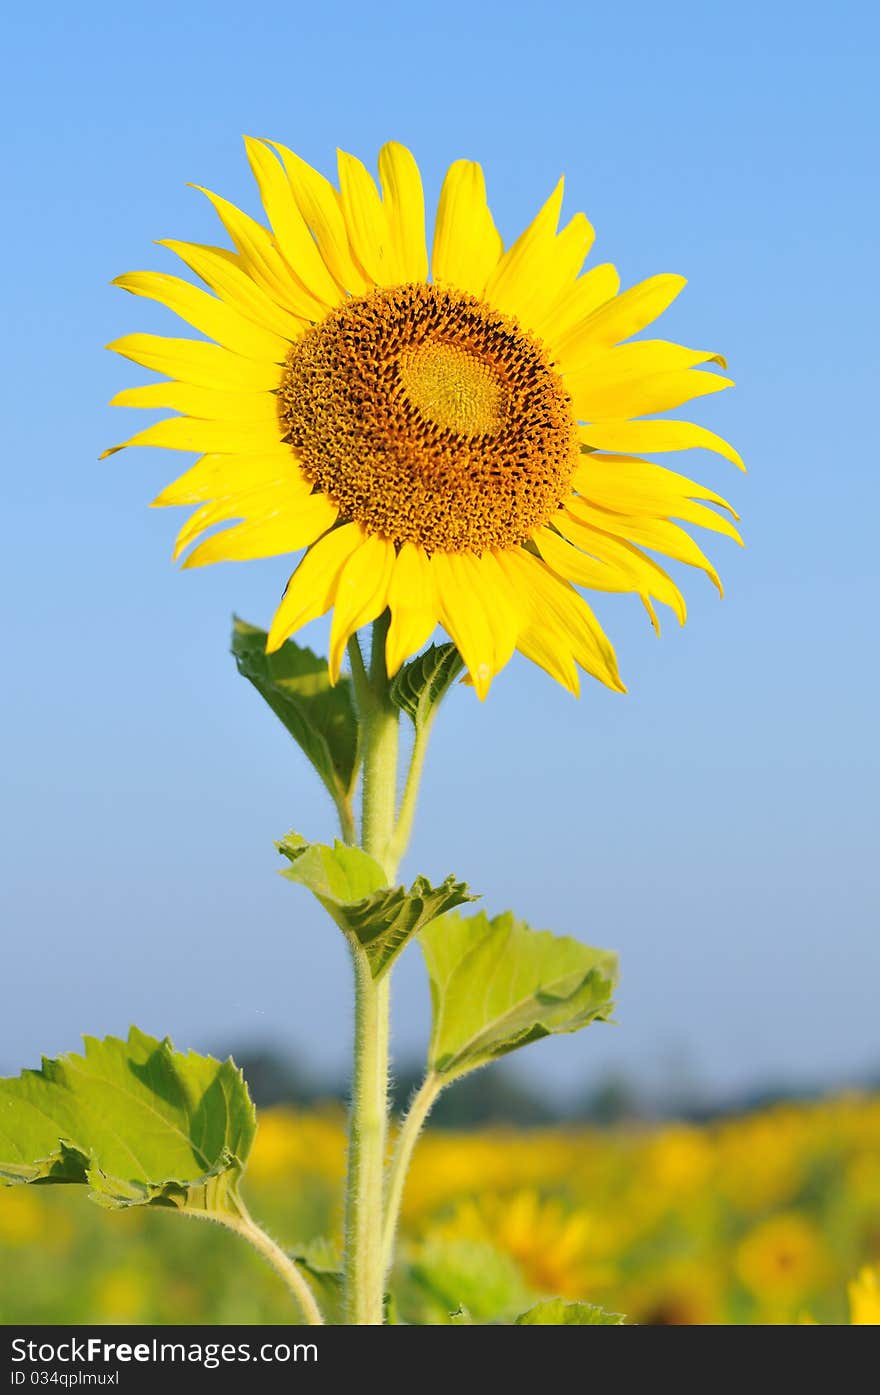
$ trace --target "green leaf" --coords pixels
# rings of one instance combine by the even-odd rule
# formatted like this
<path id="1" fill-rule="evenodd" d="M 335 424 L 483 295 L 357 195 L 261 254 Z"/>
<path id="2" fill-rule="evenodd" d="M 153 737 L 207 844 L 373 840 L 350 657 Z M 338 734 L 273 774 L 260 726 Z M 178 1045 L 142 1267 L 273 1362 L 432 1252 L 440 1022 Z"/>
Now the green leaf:
<path id="1" fill-rule="evenodd" d="M 286 878 L 306 886 L 317 898 L 344 933 L 365 952 L 374 980 L 382 976 L 407 944 L 438 916 L 475 898 L 469 894 L 465 884 L 450 876 L 437 888 L 422 876 L 417 877 L 408 891 L 403 887 L 387 888 L 382 867 L 363 850 L 338 842 L 333 847 L 309 843 L 296 833 L 290 833 L 276 846 L 292 865 L 282 873 Z"/>
<path id="2" fill-rule="evenodd" d="M 401 1313 L 407 1321 L 420 1325 L 480 1325 L 498 1322 L 512 1324 L 517 1313 L 532 1300 L 533 1295 L 515 1259 L 488 1242 L 468 1239 L 444 1239 L 432 1236 L 413 1249 L 398 1277 L 397 1294 Z"/>
<path id="3" fill-rule="evenodd" d="M 517 1317 L 515 1325 L 622 1325 L 626 1322 L 623 1315 L 609 1312 L 598 1306 L 581 1302 L 568 1303 L 561 1299 L 551 1299 L 539 1303 Z"/>
<path id="4" fill-rule="evenodd" d="M 391 683 L 391 696 L 396 705 L 409 716 L 418 732 L 428 726 L 434 715 L 438 705 L 464 666 L 456 645 L 448 643 L 438 646 L 432 645 L 400 670 Z"/>
<path id="5" fill-rule="evenodd" d="M 310 1280 L 310 1285 L 318 1301 L 326 1322 L 332 1325 L 342 1324 L 344 1306 L 342 1256 L 336 1242 L 326 1237 L 318 1237 L 291 1252 L 291 1256 L 299 1268 L 305 1272 Z"/>
<path id="6" fill-rule="evenodd" d="M 546 1035 L 572 1032 L 598 1020 L 606 1020 L 612 1009 L 611 994 L 617 971 L 616 956 L 547 931 L 535 931 L 508 912 L 490 920 L 483 912 L 467 919 L 453 914 L 429 926 L 421 940 L 431 983 L 433 1023 L 429 1057 L 430 1069 L 447 1079 L 473 1069 Z"/>
<path id="7" fill-rule="evenodd" d="M 168 1039 L 159 1041 L 132 1027 L 127 1040 L 84 1038 L 84 1053 L 43 1060 L 41 1070 L 25 1070 L 18 1078 L 0 1080 L 0 1184 L 60 1182 L 89 1183 L 93 1200 L 110 1208 L 159 1203 L 213 1214 L 236 1212 L 237 1185 L 253 1141 L 256 1115 L 241 1073 L 231 1060 L 221 1063 L 210 1057 L 175 1051 Z"/>
<path id="8" fill-rule="evenodd" d="M 251 682 L 282 722 L 308 758 L 336 802 L 349 800 L 355 785 L 359 766 L 357 717 L 353 700 L 351 679 L 344 674 L 333 687 L 330 683 L 327 660 L 289 640 L 271 656 L 265 653 L 266 632 L 234 617 L 232 639 L 232 651 L 240 673 Z"/>

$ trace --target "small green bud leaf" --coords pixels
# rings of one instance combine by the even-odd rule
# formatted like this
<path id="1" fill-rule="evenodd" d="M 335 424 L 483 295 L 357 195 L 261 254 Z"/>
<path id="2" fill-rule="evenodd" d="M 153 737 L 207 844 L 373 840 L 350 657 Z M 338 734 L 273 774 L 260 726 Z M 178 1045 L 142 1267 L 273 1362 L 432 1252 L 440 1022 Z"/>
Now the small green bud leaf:
<path id="1" fill-rule="evenodd" d="M 515 1325 L 624 1325 L 625 1319 L 623 1315 L 609 1312 L 598 1306 L 581 1302 L 566 1302 L 561 1299 L 551 1299 L 539 1303 L 517 1317 Z"/>
<path id="2" fill-rule="evenodd" d="M 432 1236 L 413 1249 L 400 1276 L 399 1297 L 401 1312 L 406 1319 L 420 1325 L 458 1325 L 513 1324 L 515 1317 L 532 1301 L 533 1295 L 515 1258 L 487 1241 Z"/>
<path id="3" fill-rule="evenodd" d="M 336 1325 L 343 1323 L 343 1265 L 342 1256 L 335 1241 L 325 1237 L 319 1237 L 292 1251 L 291 1256 L 299 1269 L 307 1275 L 312 1289 L 318 1301 L 326 1322 Z"/>
<path id="4" fill-rule="evenodd" d="M 450 876 L 436 888 L 423 876 L 417 877 L 408 891 L 402 886 L 391 888 L 384 885 L 385 875 L 380 865 L 364 851 L 337 841 L 333 847 L 309 843 L 296 833 L 289 833 L 278 845 L 278 849 L 292 864 L 282 873 L 287 879 L 303 884 L 313 893 L 344 933 L 365 952 L 374 980 L 382 976 L 407 944 L 438 916 L 475 898 L 469 894 L 466 885 Z"/>
<path id="5" fill-rule="evenodd" d="M 433 923 L 422 935 L 421 942 L 430 978 L 434 1014 L 428 1065 L 438 1075 L 449 1080 L 546 1035 L 573 1032 L 595 1021 L 607 1020 L 612 1008 L 611 996 L 618 966 L 614 954 L 585 946 L 574 939 L 531 929 L 508 912 L 490 920 L 483 912 L 467 919 L 453 914 Z"/>
<path id="6" fill-rule="evenodd" d="M 287 879 L 303 884 L 320 900 L 331 905 L 359 902 L 384 886 L 385 874 L 380 864 L 362 849 L 336 841 L 333 847 L 308 841 L 292 830 L 277 845 L 278 851 L 292 864 L 281 873 Z"/>
<path id="7" fill-rule="evenodd" d="M 0 1184 L 39 1182 L 88 1182 L 92 1199 L 109 1208 L 159 1204 L 218 1215 L 237 1213 L 237 1185 L 253 1143 L 255 1112 L 241 1073 L 231 1060 L 221 1063 L 210 1057 L 175 1051 L 168 1039 L 159 1041 L 132 1028 L 127 1039 L 85 1037 L 83 1054 L 43 1060 L 41 1070 L 25 1070 L 18 1078 L 0 1080 Z"/>
<path id="8" fill-rule="evenodd" d="M 404 666 L 391 683 L 391 696 L 396 705 L 409 716 L 418 732 L 427 727 L 435 714 L 437 707 L 464 666 L 455 644 L 448 643 L 438 646 L 432 645 L 423 653 Z"/>
<path id="9" fill-rule="evenodd" d="M 240 673 L 250 681 L 279 718 L 310 761 L 335 801 L 351 799 L 358 772 L 358 725 L 349 676 L 342 675 L 334 687 L 330 683 L 327 660 L 289 640 L 271 656 L 265 653 L 266 632 L 235 617 L 233 625 L 232 650 Z"/>

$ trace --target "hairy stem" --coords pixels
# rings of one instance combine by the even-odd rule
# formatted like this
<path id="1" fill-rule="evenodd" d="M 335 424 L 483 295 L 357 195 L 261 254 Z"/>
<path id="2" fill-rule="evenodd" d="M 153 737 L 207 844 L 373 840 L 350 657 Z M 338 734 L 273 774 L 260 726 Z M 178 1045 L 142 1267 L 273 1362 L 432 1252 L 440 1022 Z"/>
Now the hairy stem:
<path id="1" fill-rule="evenodd" d="M 213 1216 L 203 1211 L 184 1209 L 185 1213 L 197 1219 L 217 1220 L 226 1227 L 249 1242 L 268 1262 L 284 1282 L 301 1311 L 307 1325 L 324 1325 L 324 1318 L 306 1277 L 302 1271 L 290 1257 L 250 1216 L 242 1201 L 238 1199 L 238 1215 Z"/>
<path id="2" fill-rule="evenodd" d="M 357 842 L 357 830 L 354 815 L 349 801 L 340 795 L 335 801 L 343 842 L 354 846 Z"/>
<path id="3" fill-rule="evenodd" d="M 384 1305 L 384 1268 L 382 1256 L 382 1226 L 388 1114 L 388 1058 L 390 975 L 374 982 L 367 957 L 357 944 L 352 946 L 355 988 L 355 1047 L 350 1121 L 346 1205 L 345 1300 L 347 1322 L 353 1325 L 382 1325 Z M 391 701 L 384 656 L 387 616 L 374 623 L 370 666 L 367 672 L 356 637 L 348 646 L 364 744 L 361 846 L 382 865 L 391 884 L 397 868 L 390 849 L 395 824 L 398 738 L 398 710 Z"/>
<path id="4" fill-rule="evenodd" d="M 374 622 L 370 666 L 366 685 L 358 696 L 362 711 L 364 753 L 362 799 L 362 847 L 382 865 L 391 884 L 396 874 L 397 863 L 389 860 L 396 819 L 397 793 L 397 769 L 399 734 L 399 710 L 390 698 L 390 685 L 385 664 L 384 649 L 387 623 L 387 615 Z"/>
<path id="5" fill-rule="evenodd" d="M 366 956 L 355 950 L 355 1049 L 349 1141 L 346 1225 L 345 1292 L 346 1319 L 351 1325 L 381 1325 L 383 1321 L 384 1289 L 384 1268 L 382 1260 L 382 1225 L 385 1159 L 387 1143 L 387 1109 L 389 977 L 374 983 Z"/>
<path id="6" fill-rule="evenodd" d="M 431 724 L 418 728 L 414 739 L 406 782 L 397 820 L 390 842 L 389 858 L 396 866 L 405 852 L 410 840 L 418 795 L 427 750 Z"/>
<path id="7" fill-rule="evenodd" d="M 415 1145 L 422 1127 L 443 1085 L 439 1077 L 430 1072 L 412 1100 L 398 1135 L 390 1167 L 382 1241 L 383 1272 L 387 1275 L 393 1259 L 394 1247 L 406 1177 Z"/>

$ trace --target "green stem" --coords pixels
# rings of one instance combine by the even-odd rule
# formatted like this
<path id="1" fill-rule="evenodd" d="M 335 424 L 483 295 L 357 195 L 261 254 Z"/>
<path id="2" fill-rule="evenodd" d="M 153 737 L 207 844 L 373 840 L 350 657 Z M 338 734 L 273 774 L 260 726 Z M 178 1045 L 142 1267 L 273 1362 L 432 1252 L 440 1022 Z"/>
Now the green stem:
<path id="1" fill-rule="evenodd" d="M 436 1074 L 429 1073 L 411 1102 L 397 1139 L 390 1167 L 382 1242 L 383 1273 L 387 1274 L 391 1266 L 405 1182 L 413 1151 L 421 1129 L 444 1083 Z"/>
<path id="2" fill-rule="evenodd" d="M 397 866 L 409 844 L 430 732 L 430 723 L 417 729 L 413 744 L 405 787 L 400 806 L 397 822 L 392 835 L 389 850 L 390 860 Z"/>
<path id="3" fill-rule="evenodd" d="M 286 1253 L 250 1216 L 243 1203 L 238 1200 L 239 1215 L 212 1215 L 204 1211 L 183 1209 L 186 1214 L 198 1219 L 215 1220 L 246 1240 L 267 1260 L 284 1282 L 301 1310 L 307 1325 L 324 1325 L 324 1318 L 305 1275 Z"/>
<path id="4" fill-rule="evenodd" d="M 376 983 L 364 954 L 354 951 L 356 995 L 355 1018 L 355 1051 L 349 1145 L 346 1228 L 345 1281 L 346 1318 L 350 1325 L 382 1325 L 384 1303 L 384 1268 L 382 1260 L 382 1223 L 388 1106 L 387 1097 L 388 1065 L 389 975 Z"/>
<path id="5" fill-rule="evenodd" d="M 335 801 L 343 841 L 350 845 L 357 845 L 357 830 L 354 815 L 350 803 L 345 797 L 340 795 Z"/>
<path id="6" fill-rule="evenodd" d="M 350 1123 L 346 1207 L 345 1298 L 347 1322 L 353 1325 L 382 1325 L 384 1313 L 384 1268 L 382 1254 L 382 1225 L 388 1116 L 389 974 L 375 982 L 365 953 L 353 944 L 355 991 L 355 1046 Z M 364 744 L 361 846 L 384 867 L 389 883 L 393 882 L 397 864 L 391 861 L 390 846 L 395 825 L 398 735 L 398 710 L 391 701 L 383 651 L 388 620 L 386 616 L 374 623 L 370 667 L 367 673 L 356 637 L 348 646 Z"/>
<path id="7" fill-rule="evenodd" d="M 362 847 L 384 867 L 390 885 L 396 875 L 396 864 L 389 861 L 390 846 L 396 821 L 398 744 L 399 738 L 399 710 L 390 698 L 390 685 L 386 670 L 384 650 L 388 621 L 387 615 L 374 622 L 370 667 L 365 689 L 362 675 L 355 678 L 356 692 L 361 684 L 359 698 L 362 714 L 364 750 L 362 801 Z"/>
<path id="8" fill-rule="evenodd" d="M 351 668 L 354 687 L 359 709 L 362 705 L 364 693 L 369 689 L 369 676 L 366 669 L 357 633 L 348 638 L 347 651 Z"/>

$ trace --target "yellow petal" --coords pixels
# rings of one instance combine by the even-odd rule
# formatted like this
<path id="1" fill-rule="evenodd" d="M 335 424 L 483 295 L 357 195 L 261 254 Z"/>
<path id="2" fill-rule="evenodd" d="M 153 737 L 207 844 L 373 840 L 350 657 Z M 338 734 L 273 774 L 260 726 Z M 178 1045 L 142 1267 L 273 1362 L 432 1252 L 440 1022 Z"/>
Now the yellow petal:
<path id="1" fill-rule="evenodd" d="M 686 285 L 686 278 L 671 274 L 661 274 L 644 280 L 598 308 L 579 324 L 573 335 L 579 343 L 589 342 L 599 347 L 610 347 L 640 331 L 662 314 Z"/>
<path id="2" fill-rule="evenodd" d="M 222 561 L 250 560 L 284 554 L 310 545 L 335 523 L 338 511 L 323 495 L 312 495 L 294 511 L 279 513 L 269 518 L 247 521 L 213 535 L 196 547 L 183 564 L 186 569 Z"/>
<path id="3" fill-rule="evenodd" d="M 553 631 L 549 631 L 540 621 L 533 620 L 520 631 L 517 648 L 524 656 L 540 667 L 576 697 L 580 691 L 580 682 L 575 663 L 567 648 L 563 648 Z"/>
<path id="4" fill-rule="evenodd" d="M 310 621 L 326 613 L 332 606 L 340 573 L 349 556 L 364 542 L 364 532 L 358 524 L 349 523 L 336 528 L 312 546 L 291 577 L 272 624 L 267 641 L 267 653 L 275 652 L 291 634 Z"/>
<path id="5" fill-rule="evenodd" d="M 631 576 L 633 583 L 631 589 L 640 596 L 656 628 L 658 628 L 651 599 L 659 601 L 671 608 L 683 626 L 687 617 L 686 601 L 679 588 L 654 559 L 647 556 L 626 539 L 613 536 L 575 518 L 563 510 L 554 516 L 554 526 L 560 534 L 589 557 L 605 564 L 619 574 Z M 580 584 L 590 584 L 585 581 L 579 582 L 577 576 L 562 572 L 567 578 Z"/>
<path id="6" fill-rule="evenodd" d="M 499 292 L 493 291 L 491 283 L 487 288 L 486 297 L 519 320 L 525 326 L 538 333 L 538 326 L 545 324 L 552 311 L 573 293 L 578 275 L 594 238 L 593 229 L 584 215 L 578 213 L 560 233 L 541 244 L 536 241 L 529 256 L 524 256 L 515 277 L 511 277 L 503 294 L 504 304 L 500 305 Z"/>
<path id="7" fill-rule="evenodd" d="M 496 673 L 508 662 L 517 646 L 519 635 L 529 616 L 530 607 L 523 602 L 519 592 L 501 566 L 499 559 L 500 552 L 484 552 L 478 560 L 478 565 L 483 577 L 483 592 L 489 609 L 495 635 L 495 649 Z"/>
<path id="8" fill-rule="evenodd" d="M 201 457 L 196 464 L 163 490 L 153 501 L 153 507 L 176 506 L 235 497 L 250 489 L 276 484 L 297 498 L 311 493 L 311 485 L 303 475 L 291 451 L 285 445 L 276 451 L 259 454 L 241 455 L 208 454 Z"/>
<path id="9" fill-rule="evenodd" d="M 328 302 L 312 295 L 294 275 L 267 230 L 227 200 L 198 185 L 193 185 L 212 203 L 242 260 L 242 269 L 281 307 L 297 317 L 310 322 L 323 319 L 329 311 Z M 270 157 L 284 179 L 283 172 L 274 157 Z"/>
<path id="10" fill-rule="evenodd" d="M 312 233 L 323 261 L 337 282 L 354 296 L 364 293 L 373 284 L 353 260 L 338 193 L 326 178 L 285 146 L 275 142 L 268 142 L 281 156 L 295 200 L 305 221 Z"/>
<path id="11" fill-rule="evenodd" d="M 321 245 L 313 239 L 304 213 L 296 199 L 286 170 L 265 143 L 245 136 L 246 153 L 280 251 L 288 265 L 305 288 L 319 301 L 330 307 L 337 305 L 343 298 L 339 284 L 324 259 Z"/>
<path id="12" fill-rule="evenodd" d="M 693 524 L 729 538 L 739 545 L 744 546 L 743 539 L 737 528 L 726 518 L 720 515 L 713 509 L 689 500 L 679 500 L 668 511 L 668 515 L 683 522 Z"/>
<path id="13" fill-rule="evenodd" d="M 404 543 L 395 560 L 388 590 L 388 605 L 391 612 L 391 619 L 386 640 L 386 667 L 389 675 L 393 676 L 408 658 L 419 651 L 431 636 L 438 622 L 439 609 L 431 562 L 422 548 L 410 543 Z"/>
<path id="14" fill-rule="evenodd" d="M 525 615 L 517 640 L 517 647 L 523 655 L 539 666 L 575 696 L 579 695 L 580 683 L 570 641 L 551 615 L 536 605 L 530 577 L 518 566 L 518 552 L 500 553 L 497 560 L 520 599 Z"/>
<path id="15" fill-rule="evenodd" d="M 233 307 L 176 276 L 152 272 L 135 272 L 118 276 L 112 284 L 139 296 L 158 301 L 218 344 L 233 352 L 262 363 L 277 365 L 283 364 L 289 349 L 289 339 L 259 327 Z"/>
<path id="16" fill-rule="evenodd" d="M 639 596 L 658 635 L 660 628 L 650 589 L 641 583 L 634 568 L 599 560 L 581 551 L 559 535 L 546 528 L 534 533 L 533 539 L 541 556 L 550 568 L 560 576 L 573 584 L 602 592 L 621 593 L 633 593 Z"/>
<path id="17" fill-rule="evenodd" d="M 527 611 L 497 560 L 497 554 L 486 551 L 481 556 L 465 553 L 459 554 L 460 565 L 470 583 L 470 590 L 475 602 L 480 605 L 488 619 L 493 641 L 492 671 L 495 675 L 508 663 L 514 652 L 519 631 L 525 619 Z"/>
<path id="18" fill-rule="evenodd" d="M 585 445 L 594 449 L 625 453 L 636 452 L 660 453 L 697 448 L 711 450 L 723 456 L 743 471 L 745 467 L 739 454 L 723 439 L 700 425 L 674 420 L 629 421 L 620 419 L 592 423 L 581 428 L 581 439 Z"/>
<path id="19" fill-rule="evenodd" d="M 649 550 L 659 552 L 670 558 L 705 571 L 722 595 L 723 589 L 717 571 L 693 539 L 679 526 L 664 519 L 652 519 L 645 516 L 624 515 L 596 508 L 575 496 L 568 503 L 568 511 L 575 520 L 615 536 L 623 538 Z"/>
<path id="20" fill-rule="evenodd" d="M 592 247 L 595 240 L 595 231 L 584 213 L 578 211 L 558 233 L 555 242 L 556 257 L 563 263 L 566 269 L 566 279 L 576 283 L 580 275 L 584 262 Z"/>
<path id="21" fill-rule="evenodd" d="M 481 597 L 475 594 L 473 574 L 465 561 L 465 554 L 451 554 L 439 552 L 431 557 L 436 579 L 441 623 L 459 650 L 480 700 L 485 700 L 494 675 L 495 644 L 491 621 Z"/>
<path id="22" fill-rule="evenodd" d="M 559 575 L 577 585 L 606 592 L 630 592 L 635 589 L 632 574 L 599 561 L 575 548 L 549 527 L 542 527 L 533 534 L 534 543 L 547 565 Z"/>
<path id="23" fill-rule="evenodd" d="M 672 409 L 696 398 L 717 392 L 733 386 L 733 381 L 715 373 L 691 369 L 654 374 L 642 378 L 628 377 L 614 381 L 609 379 L 588 382 L 586 373 L 582 379 L 583 387 L 570 387 L 577 419 L 583 421 L 601 421 L 609 418 L 640 417 Z"/>
<path id="24" fill-rule="evenodd" d="M 554 239 L 548 250 L 543 267 L 537 267 L 531 280 L 522 279 L 518 290 L 508 306 L 509 312 L 516 315 L 525 326 L 537 333 L 556 309 L 573 293 L 577 278 L 594 239 L 594 230 L 583 213 L 577 213 Z"/>
<path id="25" fill-rule="evenodd" d="M 707 501 L 723 507 L 736 519 L 738 515 L 723 497 L 697 482 L 663 467 L 636 457 L 625 455 L 591 453 L 583 456 L 572 478 L 573 488 L 602 507 L 624 513 L 645 513 L 664 517 L 669 515 L 673 503 L 687 499 Z"/>
<path id="26" fill-rule="evenodd" d="M 351 250 L 357 262 L 369 278 L 378 285 L 394 285 L 402 279 L 398 274 L 391 239 L 387 216 L 373 178 L 359 159 L 340 150 L 338 154 L 338 167 L 340 186 L 340 200 Z"/>
<path id="27" fill-rule="evenodd" d="M 564 343 L 564 336 L 597 308 L 618 294 L 620 282 L 619 274 L 613 264 L 606 263 L 598 265 L 580 276 L 570 291 L 566 293 L 545 314 L 535 320 L 534 329 L 549 341 L 554 359 L 558 353 L 558 346 Z"/>
<path id="28" fill-rule="evenodd" d="M 540 554 L 549 567 L 560 576 L 576 585 L 603 592 L 640 594 L 647 604 L 649 612 L 656 623 L 656 617 L 650 604 L 650 595 L 639 586 L 633 572 L 586 555 L 549 528 L 541 528 L 532 536 Z"/>
<path id="29" fill-rule="evenodd" d="M 177 560 L 190 544 L 211 526 L 234 521 L 264 521 L 281 513 L 289 513 L 291 505 L 282 488 L 272 483 L 266 485 L 250 485 L 233 496 L 221 497 L 206 503 L 192 514 L 180 528 L 175 542 L 173 560 Z"/>
<path id="30" fill-rule="evenodd" d="M 107 348 L 136 363 L 174 379 L 203 387 L 236 391 L 268 391 L 278 387 L 281 376 L 278 365 L 251 360 L 214 344 L 195 340 L 170 338 L 149 334 L 130 334 L 108 344 Z"/>
<path id="31" fill-rule="evenodd" d="M 234 454 L 240 452 L 248 453 L 270 450 L 279 444 L 279 429 L 277 424 L 257 422 L 233 422 L 198 420 L 190 418 L 176 417 L 153 424 L 126 441 L 103 452 L 101 460 L 124 448 L 134 446 L 146 446 L 206 453 Z"/>
<path id="32" fill-rule="evenodd" d="M 232 392 L 177 382 L 159 382 L 124 390 L 112 399 L 110 405 L 142 408 L 167 408 L 198 418 L 223 421 L 255 422 L 274 427 L 276 436 L 281 436 L 278 421 L 277 399 L 274 393 L 260 392 Z"/>
<path id="33" fill-rule="evenodd" d="M 563 195 L 564 181 L 560 179 L 553 193 L 530 224 L 501 259 L 486 283 L 484 296 L 493 306 L 515 316 L 520 316 L 534 298 L 542 276 L 546 274 L 554 243 Z"/>
<path id="34" fill-rule="evenodd" d="M 424 198 L 420 173 L 416 160 L 407 148 L 396 142 L 388 142 L 380 150 L 378 165 L 388 225 L 399 274 L 403 282 L 422 282 L 427 280 L 428 266 L 426 243 Z"/>
<path id="35" fill-rule="evenodd" d="M 726 362 L 722 356 L 711 351 L 697 350 L 671 342 L 656 340 L 644 340 L 596 351 L 588 350 L 579 354 L 570 354 L 560 351 L 558 357 L 569 391 L 573 393 L 586 392 L 595 386 L 648 377 L 660 373 L 686 370 L 698 365 L 711 362 L 722 368 L 726 368 Z"/>
<path id="36" fill-rule="evenodd" d="M 395 553 L 394 544 L 376 535 L 369 535 L 345 563 L 339 576 L 335 594 L 329 649 L 329 673 L 331 683 L 335 683 L 338 679 L 347 643 L 351 635 L 383 613 L 387 605 L 389 584 Z"/>
<path id="37" fill-rule="evenodd" d="M 614 650 L 591 609 L 574 588 L 553 573 L 537 558 L 520 548 L 499 554 L 499 560 L 505 568 L 519 574 L 523 589 L 531 594 L 534 611 L 561 632 L 570 648 L 571 655 L 582 668 L 616 691 L 626 691 L 620 679 Z"/>
<path id="38" fill-rule="evenodd" d="M 481 167 L 474 162 L 459 159 L 450 166 L 442 187 L 437 210 L 432 257 L 433 281 L 448 283 L 463 291 L 482 296 L 488 279 L 503 253 L 503 243 L 487 206 L 484 176 Z"/>
<path id="39" fill-rule="evenodd" d="M 279 306 L 253 279 L 247 272 L 223 255 L 221 249 L 164 238 L 158 244 L 171 250 L 223 300 L 232 305 L 255 324 L 293 342 L 301 337 L 307 327 L 304 321 Z"/>

